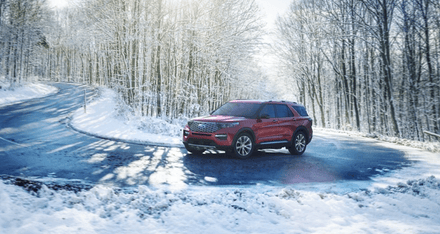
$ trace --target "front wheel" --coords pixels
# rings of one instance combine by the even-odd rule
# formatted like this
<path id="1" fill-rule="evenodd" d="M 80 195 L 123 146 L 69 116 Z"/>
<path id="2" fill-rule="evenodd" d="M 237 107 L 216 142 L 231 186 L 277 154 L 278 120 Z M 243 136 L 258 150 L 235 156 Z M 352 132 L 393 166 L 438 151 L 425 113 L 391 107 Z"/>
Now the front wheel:
<path id="1" fill-rule="evenodd" d="M 243 133 L 239 135 L 233 145 L 233 151 L 236 157 L 243 159 L 250 157 L 253 152 L 254 148 L 254 144 L 252 138 L 249 134 L 245 133 Z"/>
<path id="2" fill-rule="evenodd" d="M 305 152 L 306 148 L 306 136 L 304 132 L 300 131 L 294 135 L 292 145 L 288 148 L 289 152 L 293 155 L 301 155 Z"/>

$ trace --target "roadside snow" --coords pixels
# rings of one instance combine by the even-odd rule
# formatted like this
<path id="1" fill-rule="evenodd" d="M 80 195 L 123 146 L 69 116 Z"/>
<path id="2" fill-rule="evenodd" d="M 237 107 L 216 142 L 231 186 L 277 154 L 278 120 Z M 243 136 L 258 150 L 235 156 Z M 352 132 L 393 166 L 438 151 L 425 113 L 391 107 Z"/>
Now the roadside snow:
<path id="1" fill-rule="evenodd" d="M 59 90 L 52 86 L 47 85 L 39 83 L 25 83 L 20 86 L 16 87 L 12 89 L 9 89 L 10 85 L 4 80 L 0 78 L 0 106 L 5 105 L 11 104 L 29 99 L 43 97 L 57 92 Z"/>
<path id="2" fill-rule="evenodd" d="M 80 131 L 89 133 L 97 136 L 134 142 L 160 144 L 158 145 L 182 146 L 180 132 L 186 122 L 186 119 L 169 121 L 157 118 L 139 117 L 134 115 L 128 111 L 122 111 L 129 108 L 117 101 L 117 95 L 113 90 L 106 88 L 99 88 L 100 97 L 87 105 L 86 114 L 82 108 L 75 112 L 70 123 L 72 127 Z"/>
<path id="3" fill-rule="evenodd" d="M 134 190 L 129 191 L 100 186 L 96 186 L 89 190 L 76 193 L 64 190 L 56 191 L 44 187 L 36 193 L 29 193 L 18 187 L 0 182 L 0 233 L 394 233 L 437 233 L 440 228 L 440 181 L 432 176 L 424 179 L 414 180 L 381 189 L 366 190 L 344 194 L 308 191 L 285 188 L 261 186 L 247 187 L 193 187 L 174 191 L 169 188 L 154 189 L 144 186 L 140 186 Z"/>
<path id="4" fill-rule="evenodd" d="M 440 143 L 437 139 L 437 141 L 426 141 L 424 142 L 406 139 L 395 137 L 391 137 L 373 133 L 374 134 L 363 133 L 361 132 L 347 131 L 331 129 L 325 129 L 315 128 L 315 130 L 319 131 L 323 131 L 327 133 L 341 133 L 352 136 L 360 136 L 364 138 L 368 138 L 375 139 L 386 142 L 398 144 L 400 145 L 412 147 L 421 149 L 436 153 L 440 153 Z"/>

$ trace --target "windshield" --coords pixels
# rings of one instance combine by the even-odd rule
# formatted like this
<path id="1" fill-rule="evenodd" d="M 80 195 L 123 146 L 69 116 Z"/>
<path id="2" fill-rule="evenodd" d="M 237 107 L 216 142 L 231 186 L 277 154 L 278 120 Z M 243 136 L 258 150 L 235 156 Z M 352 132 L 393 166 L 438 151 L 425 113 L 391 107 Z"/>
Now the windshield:
<path id="1" fill-rule="evenodd" d="M 218 115 L 233 116 L 249 118 L 255 115 L 261 104 L 257 103 L 248 103 L 234 102 L 230 102 L 225 104 L 213 112 L 212 115 Z"/>

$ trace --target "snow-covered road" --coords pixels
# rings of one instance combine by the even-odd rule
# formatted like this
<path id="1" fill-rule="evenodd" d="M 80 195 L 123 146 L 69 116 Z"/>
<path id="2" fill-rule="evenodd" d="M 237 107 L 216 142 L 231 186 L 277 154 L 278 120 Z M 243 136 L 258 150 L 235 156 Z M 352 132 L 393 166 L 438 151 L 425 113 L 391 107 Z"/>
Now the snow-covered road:
<path id="1" fill-rule="evenodd" d="M 300 157 L 292 157 L 284 150 L 269 150 L 261 152 L 248 160 L 237 160 L 214 150 L 201 156 L 191 156 L 172 139 L 179 139 L 168 131 L 167 136 L 138 132 L 132 139 L 125 129 L 137 129 L 136 124 L 131 125 L 114 111 L 114 101 L 106 91 L 101 91 L 101 97 L 88 105 L 88 114 L 81 114 L 84 87 L 64 84 L 53 84 L 61 90 L 56 96 L 0 107 L 0 174 L 3 178 L 0 182 L 0 233 L 207 233 L 379 233 L 436 233 L 440 228 L 440 180 L 440 158 L 439 154 L 332 131 L 318 130 L 304 155 Z M 123 138 L 125 142 L 104 139 L 80 133 L 68 127 L 69 119 L 77 109 L 72 123 L 78 130 L 96 129 L 90 133 L 104 137 Z M 142 140 L 158 143 L 170 143 L 174 146 L 133 144 Z M 94 92 L 89 89 L 88 96 Z"/>

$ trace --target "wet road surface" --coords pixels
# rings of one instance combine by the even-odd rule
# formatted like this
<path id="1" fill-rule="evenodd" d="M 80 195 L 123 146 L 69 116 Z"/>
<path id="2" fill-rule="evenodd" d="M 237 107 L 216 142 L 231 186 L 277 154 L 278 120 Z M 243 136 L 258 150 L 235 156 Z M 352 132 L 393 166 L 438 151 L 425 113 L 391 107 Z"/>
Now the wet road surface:
<path id="1" fill-rule="evenodd" d="M 404 167 L 410 164 L 403 152 L 381 146 L 378 141 L 370 140 L 360 141 L 347 136 L 335 137 L 315 134 L 314 138 L 302 156 L 291 156 L 286 149 L 258 151 L 251 158 L 244 160 L 236 159 L 219 151 L 210 151 L 200 155 L 187 154 L 185 148 L 134 144 L 103 139 L 76 132 L 67 125 L 72 112 L 82 107 L 85 89 L 88 96 L 97 92 L 87 87 L 63 83 L 53 83 L 60 91 L 56 94 L 46 97 L 6 106 L 0 106 L 0 175 L 24 178 L 47 179 L 78 180 L 93 184 L 100 183 L 120 186 L 151 185 L 169 184 L 174 185 L 217 185 L 288 184 L 312 182 L 332 182 L 342 180 L 369 180 L 372 176 Z"/>

